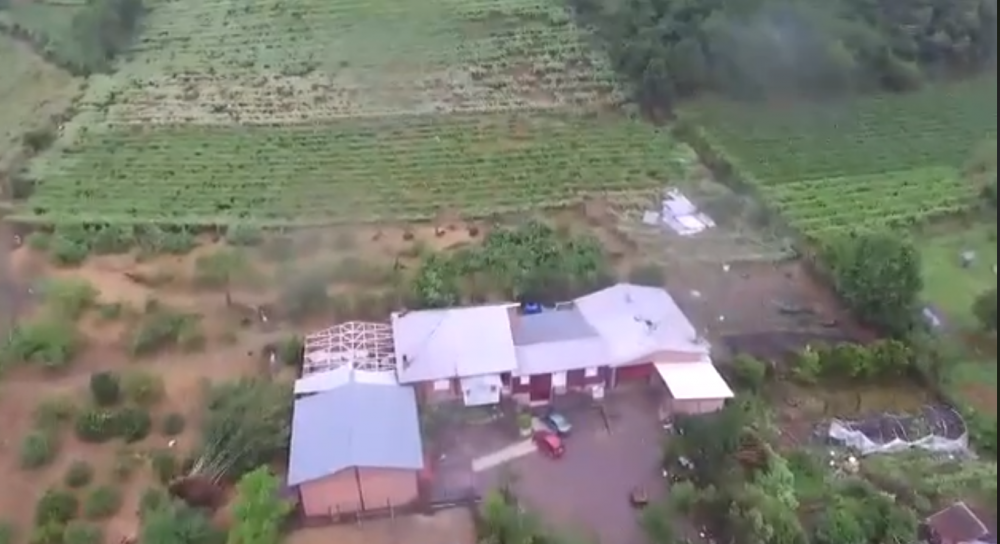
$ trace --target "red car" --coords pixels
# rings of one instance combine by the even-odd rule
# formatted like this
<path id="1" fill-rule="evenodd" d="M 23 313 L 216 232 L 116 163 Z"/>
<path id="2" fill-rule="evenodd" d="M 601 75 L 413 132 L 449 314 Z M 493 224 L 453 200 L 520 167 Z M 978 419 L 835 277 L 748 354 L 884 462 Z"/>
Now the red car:
<path id="1" fill-rule="evenodd" d="M 565 453 L 565 447 L 561 438 L 555 432 L 544 430 L 535 432 L 533 436 L 533 441 L 541 452 L 545 455 L 553 459 L 560 459 Z"/>

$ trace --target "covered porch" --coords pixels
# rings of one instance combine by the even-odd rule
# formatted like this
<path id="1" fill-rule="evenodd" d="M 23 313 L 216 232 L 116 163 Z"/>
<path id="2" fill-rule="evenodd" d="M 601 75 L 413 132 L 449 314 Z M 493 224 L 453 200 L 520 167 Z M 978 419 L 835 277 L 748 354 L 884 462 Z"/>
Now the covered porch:
<path id="1" fill-rule="evenodd" d="M 663 385 L 662 398 L 659 404 L 659 415 L 662 420 L 668 420 L 677 414 L 700 414 L 713 412 L 721 409 L 727 400 L 734 397 L 734 393 L 708 357 L 698 362 L 682 363 L 658 363 L 654 365 L 660 381 Z"/>

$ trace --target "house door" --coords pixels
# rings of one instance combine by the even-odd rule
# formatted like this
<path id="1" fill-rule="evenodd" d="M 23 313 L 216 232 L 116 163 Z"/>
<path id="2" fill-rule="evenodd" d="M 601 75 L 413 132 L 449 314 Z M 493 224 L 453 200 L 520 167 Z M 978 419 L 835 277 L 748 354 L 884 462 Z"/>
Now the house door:
<path id="1" fill-rule="evenodd" d="M 550 374 L 544 374 L 540 375 L 535 375 L 530 377 L 530 401 L 546 401 L 551 400 L 552 390 L 552 379 Z"/>

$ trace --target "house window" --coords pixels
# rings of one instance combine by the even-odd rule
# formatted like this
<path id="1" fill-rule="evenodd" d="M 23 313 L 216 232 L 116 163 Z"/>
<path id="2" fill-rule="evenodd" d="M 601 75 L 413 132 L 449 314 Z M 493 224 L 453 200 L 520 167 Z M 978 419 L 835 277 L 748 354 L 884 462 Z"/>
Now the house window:
<path id="1" fill-rule="evenodd" d="M 588 378 L 594 378 L 598 376 L 598 368 L 594 367 L 590 367 L 592 368 L 586 368 L 585 371 L 585 377 Z"/>
<path id="2" fill-rule="evenodd" d="M 520 376 L 518 379 L 519 384 L 522 385 L 529 385 L 530 383 L 530 376 Z"/>
<path id="3" fill-rule="evenodd" d="M 451 380 L 438 380 L 433 383 L 433 390 L 437 392 L 446 392 L 451 390 Z"/>

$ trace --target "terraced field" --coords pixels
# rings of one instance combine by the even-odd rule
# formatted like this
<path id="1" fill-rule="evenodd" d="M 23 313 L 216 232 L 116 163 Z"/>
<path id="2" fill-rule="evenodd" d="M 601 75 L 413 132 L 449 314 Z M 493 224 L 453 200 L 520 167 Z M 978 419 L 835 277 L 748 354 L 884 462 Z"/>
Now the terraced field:
<path id="1" fill-rule="evenodd" d="M 961 211 L 975 203 L 981 188 L 960 179 L 959 170 L 977 144 L 997 134 L 997 79 L 989 78 L 933 88 L 907 95 L 864 98 L 844 103 L 781 108 L 748 108 L 733 104 L 705 103 L 684 113 L 688 120 L 703 127 L 705 139 L 732 163 L 786 219 L 791 226 L 813 237 L 845 229 L 881 227 L 904 228 L 925 220 Z"/>
<path id="2" fill-rule="evenodd" d="M 262 0 L 244 2 L 177 0 L 154 2 L 139 41 L 113 76 L 93 76 L 75 118 L 63 126 L 61 139 L 29 168 L 38 190 L 14 218 L 34 222 L 141 222 L 150 220 L 191 224 L 243 222 L 285 225 L 392 219 L 425 219 L 445 208 L 469 216 L 562 205 L 590 191 L 648 190 L 661 184 L 671 163 L 672 139 L 660 130 L 606 111 L 622 98 L 610 69 L 558 0 L 509 0 L 505 2 L 311 0 L 289 5 Z"/>

